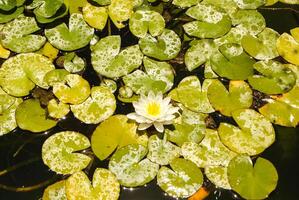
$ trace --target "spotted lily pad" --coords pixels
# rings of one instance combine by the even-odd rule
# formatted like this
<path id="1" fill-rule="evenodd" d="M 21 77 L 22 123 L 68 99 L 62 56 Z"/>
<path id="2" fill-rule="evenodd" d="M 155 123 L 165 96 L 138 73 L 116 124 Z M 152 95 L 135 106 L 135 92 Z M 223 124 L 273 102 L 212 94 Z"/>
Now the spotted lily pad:
<path id="1" fill-rule="evenodd" d="M 211 104 L 214 108 L 214 109 L 227 116 L 231 116 L 232 112 L 239 109 L 244 108 L 249 108 L 252 104 L 253 100 L 252 91 L 250 87 L 246 82 L 242 81 L 230 81 L 229 86 L 229 90 L 227 90 L 225 86 L 218 80 L 213 80 L 208 89 L 208 98 Z"/>
<path id="2" fill-rule="evenodd" d="M 258 71 L 261 75 L 254 75 L 248 78 L 249 84 L 255 89 L 267 94 L 279 94 L 284 93 L 292 89 L 296 82 L 296 76 L 293 71 L 280 63 L 276 61 L 268 60 L 270 61 L 261 61 L 254 64 L 254 69 Z"/>
<path id="3" fill-rule="evenodd" d="M 75 105 L 71 105 L 71 109 L 75 117 L 82 121 L 83 122 L 89 124 L 96 124 L 106 119 L 111 116 L 114 112 L 116 108 L 116 102 L 115 98 L 113 94 L 109 88 L 100 86 L 96 86 L 91 89 L 91 96 L 85 100 L 85 101 L 80 104 Z"/>
<path id="4" fill-rule="evenodd" d="M 296 29 L 292 29 L 291 32 L 292 35 L 285 33 L 282 34 L 277 41 L 277 48 L 279 55 L 281 55 L 284 59 L 293 64 L 298 65 L 299 65 L 299 35 L 299 28 L 294 28 Z"/>
<path id="5" fill-rule="evenodd" d="M 24 10 L 24 8 L 22 5 L 21 7 L 17 7 L 15 11 L 10 14 L 0 12 L 0 24 L 2 23 L 6 23 L 16 18 L 22 14 Z"/>
<path id="6" fill-rule="evenodd" d="M 32 17 L 21 16 L 9 22 L 4 25 L 1 34 L 4 36 L 0 38 L 2 43 L 3 47 L 7 48 L 13 51 L 18 53 L 31 52 L 35 51 L 39 49 L 43 46 L 46 41 L 46 38 L 42 36 L 32 34 L 40 29 L 37 24 L 34 18 Z"/>
<path id="7" fill-rule="evenodd" d="M 249 76 L 253 75 L 253 64 L 255 63 L 254 59 L 253 59 L 244 52 L 242 47 L 240 46 L 242 45 L 234 44 L 225 44 L 219 47 L 220 52 L 219 52 L 215 54 L 211 57 L 211 64 L 212 68 L 219 76 L 227 78 L 233 80 L 246 80 Z"/>
<path id="8" fill-rule="evenodd" d="M 223 145 L 219 138 L 218 133 L 219 132 L 209 129 L 207 129 L 205 133 L 205 137 L 204 138 L 199 144 L 192 142 L 185 142 L 182 146 L 182 154 L 184 158 L 190 160 L 194 163 L 199 167 L 204 168 L 210 166 L 227 166 L 229 162 L 236 154 Z"/>
<path id="9" fill-rule="evenodd" d="M 44 80 L 49 86 L 53 86 L 55 83 L 64 82 L 67 75 L 70 74 L 67 70 L 63 69 L 55 69 L 53 70 L 52 70 L 45 74 L 44 79 Z"/>
<path id="10" fill-rule="evenodd" d="M 226 34 L 231 28 L 231 20 L 224 10 L 218 7 L 211 4 L 204 3 L 200 3 L 188 9 L 186 12 L 187 15 L 195 19 L 197 21 L 194 21 L 184 24 L 183 27 L 185 31 L 188 35 L 193 36 L 200 38 L 217 38 L 222 36 Z"/>
<path id="11" fill-rule="evenodd" d="M 160 187 L 164 191 L 169 195 L 176 198 L 186 198 L 190 196 L 196 192 L 202 185 L 203 181 L 203 176 L 201 171 L 193 162 L 180 158 L 175 158 L 170 164 L 171 170 L 167 167 L 163 166 L 160 169 L 157 176 L 157 182 Z"/>
<path id="12" fill-rule="evenodd" d="M 70 108 L 69 105 L 65 104 L 61 102 L 58 102 L 54 99 L 53 99 L 49 101 L 47 107 L 48 112 L 49 116 L 53 118 L 60 119 L 64 117 L 70 112 Z"/>
<path id="13" fill-rule="evenodd" d="M 64 0 L 64 4 L 66 5 L 68 9 L 70 14 L 77 13 L 81 13 L 82 9 L 88 2 L 88 0 Z"/>
<path id="14" fill-rule="evenodd" d="M 261 153 L 273 143 L 275 139 L 275 132 L 271 122 L 262 115 L 253 110 L 249 109 L 240 109 L 232 113 L 232 116 L 240 128 L 230 124 L 226 123 L 221 123 L 219 129 L 218 128 L 220 138 L 223 143 L 230 149 L 238 153 L 243 154 L 252 155 L 256 155 Z"/>
<path id="15" fill-rule="evenodd" d="M 131 32 L 137 37 L 142 38 L 146 36 L 147 32 L 148 32 L 154 37 L 160 35 L 163 31 L 165 27 L 165 23 L 164 19 L 158 12 L 147 10 L 137 10 L 131 17 L 129 23 L 129 27 Z"/>
<path id="16" fill-rule="evenodd" d="M 173 0 L 172 3 L 174 5 L 178 6 L 182 8 L 187 8 L 195 5 L 199 2 L 201 1 L 199 0 Z"/>
<path id="17" fill-rule="evenodd" d="M 91 57 L 92 55 L 92 64 L 94 69 L 100 74 L 110 78 L 115 78 L 123 76 L 128 74 L 141 65 L 143 56 L 137 44 L 126 48 L 120 52 L 121 44 L 121 39 L 119 35 L 116 36 L 108 36 L 102 39 L 93 47 Z"/>
<path id="18" fill-rule="evenodd" d="M 60 132 L 53 135 L 48 138 L 44 143 L 42 147 L 42 157 L 44 164 L 48 166 L 51 170 L 59 174 L 72 174 L 79 171 L 83 169 L 88 165 L 91 160 L 90 157 L 80 153 L 74 153 L 74 152 L 86 149 L 86 148 L 90 147 L 90 143 L 87 137 L 77 132 L 66 131 Z"/>
<path id="19" fill-rule="evenodd" d="M 66 51 L 72 51 L 83 47 L 89 44 L 89 43 L 93 36 L 94 30 L 94 29 L 88 26 L 84 20 L 82 14 L 77 14 L 75 13 L 70 16 L 69 25 L 69 27 L 64 23 L 57 26 L 53 28 L 45 30 L 45 34 L 50 43 L 55 47 L 61 50 Z"/>
<path id="20" fill-rule="evenodd" d="M 111 19 L 117 28 L 122 28 L 126 26 L 122 23 L 128 20 L 131 16 L 133 12 L 134 4 L 134 0 L 125 0 L 127 1 L 121 0 L 111 0 L 111 2 L 109 6 L 108 7 L 108 13 Z"/>
<path id="21" fill-rule="evenodd" d="M 177 56 L 181 49 L 181 41 L 178 35 L 172 30 L 168 29 L 164 29 L 162 33 L 156 38 L 148 34 L 143 38 L 139 39 L 139 44 L 140 48 L 145 55 L 151 57 L 164 61 L 165 60 L 170 60 L 176 57 Z"/>
<path id="22" fill-rule="evenodd" d="M 149 152 L 148 153 L 147 158 L 153 162 L 158 164 L 161 165 L 167 165 L 174 159 L 180 156 L 180 148 L 170 142 L 166 140 L 166 136 L 162 141 L 157 135 L 154 135 L 149 138 L 148 145 Z"/>
<path id="23" fill-rule="evenodd" d="M 16 112 L 16 118 L 17 124 L 20 128 L 24 130 L 28 130 L 32 132 L 40 132 L 45 131 L 55 126 L 57 122 L 53 120 L 47 118 L 46 114 L 46 110 L 45 110 L 40 106 L 40 102 L 38 100 L 32 99 L 28 99 L 23 102 L 17 107 Z"/>
<path id="24" fill-rule="evenodd" d="M 88 3 L 83 7 L 83 14 L 84 20 L 92 27 L 101 30 L 103 30 L 107 22 L 108 18 L 107 8 L 103 7 L 98 7 Z"/>
<path id="25" fill-rule="evenodd" d="M 259 157 L 256 161 L 254 166 L 249 156 L 241 155 L 234 158 L 230 163 L 228 167 L 228 174 L 229 182 L 233 190 L 240 194 L 243 198 L 248 199 L 266 199 L 271 192 L 276 188 L 278 180 L 278 176 L 277 172 L 275 168 L 271 162 L 263 158 Z"/>
<path id="26" fill-rule="evenodd" d="M 140 136 L 136 133 L 137 127 L 136 123 L 128 122 L 128 118 L 124 115 L 114 115 L 103 122 L 99 125 L 93 133 L 91 139 L 91 143 L 92 149 L 96 156 L 101 160 L 105 159 L 113 153 L 115 149 L 131 144 L 135 144 L 137 143 L 146 145 L 146 137 Z"/>
<path id="27" fill-rule="evenodd" d="M 111 2 L 111 0 L 93 0 L 91 1 L 95 2 L 100 5 L 104 6 L 105 5 L 109 5 Z"/>
<path id="28" fill-rule="evenodd" d="M 85 66 L 85 62 L 82 58 L 78 56 L 73 52 L 72 53 L 66 54 L 64 57 L 64 67 L 68 72 L 73 73 L 77 73 L 84 70 Z"/>
<path id="29" fill-rule="evenodd" d="M 67 200 L 67 198 L 65 190 L 65 180 L 64 180 L 57 182 L 47 187 L 44 191 L 43 195 L 42 200 Z"/>
<path id="30" fill-rule="evenodd" d="M 147 57 L 144 57 L 143 61 L 145 72 L 141 71 L 142 70 L 137 70 L 130 74 L 122 78 L 125 84 L 125 85 L 130 87 L 136 94 L 146 94 L 150 91 L 160 92 L 164 93 L 168 91 L 172 88 L 174 80 L 174 75 L 172 66 L 166 62 L 161 62 L 153 60 Z"/>
<path id="31" fill-rule="evenodd" d="M 276 42 L 279 37 L 279 34 L 275 31 L 269 28 L 265 28 L 264 30 L 255 37 L 251 35 L 247 35 L 243 37 L 241 42 L 243 47 L 248 54 L 259 60 L 268 60 L 273 59 L 279 56 L 279 55 L 276 48 Z"/>
<path id="32" fill-rule="evenodd" d="M 256 9 L 261 6 L 265 4 L 267 2 L 264 0 L 234 0 L 237 4 L 239 8 L 244 9 Z"/>
<path id="33" fill-rule="evenodd" d="M 137 144 L 132 144 L 123 147 L 117 150 L 113 155 L 110 160 L 109 165 L 109 170 L 115 174 L 121 185 L 128 187 L 132 187 L 141 186 L 153 180 L 158 173 L 159 165 L 152 162 L 148 158 L 142 159 L 147 155 L 147 150 L 144 146 Z"/>
<path id="34" fill-rule="evenodd" d="M 53 88 L 53 92 L 56 97 L 62 102 L 68 104 L 66 103 L 75 104 L 79 104 L 83 102 L 87 99 L 90 94 L 90 86 L 88 82 L 80 76 L 76 74 L 69 74 L 64 77 L 64 81 L 62 82 L 58 82 L 54 83 Z"/>
<path id="35" fill-rule="evenodd" d="M 227 190 L 231 190 L 231 186 L 230 186 L 227 174 L 227 167 L 219 166 L 210 166 L 206 167 L 204 172 L 208 179 L 216 186 Z"/>
<path id="36" fill-rule="evenodd" d="M 68 200 L 76 200 L 80 199 L 97 200 L 103 199 L 108 200 L 117 200 L 119 196 L 120 190 L 120 185 L 117 180 L 114 174 L 108 170 L 103 168 L 97 168 L 93 175 L 92 185 L 90 182 L 89 178 L 84 172 L 80 171 L 73 174 L 66 180 L 65 187 L 66 195 Z"/>

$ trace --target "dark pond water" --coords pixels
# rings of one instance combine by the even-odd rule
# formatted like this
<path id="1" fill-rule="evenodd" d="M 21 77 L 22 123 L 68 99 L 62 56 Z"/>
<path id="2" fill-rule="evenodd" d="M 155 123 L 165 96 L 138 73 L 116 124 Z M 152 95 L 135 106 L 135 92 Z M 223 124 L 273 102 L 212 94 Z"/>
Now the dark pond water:
<path id="1" fill-rule="evenodd" d="M 61 121 L 58 126 L 46 133 L 40 134 L 33 134 L 18 129 L 7 135 L 0 138 L 0 171 L 7 168 L 20 163 L 26 163 L 28 164 L 12 172 L 2 176 L 0 172 L 0 200 L 32 200 L 39 199 L 42 195 L 44 187 L 27 192 L 14 192 L 12 187 L 18 187 L 24 190 L 28 187 L 44 182 L 50 179 L 53 182 L 59 179 L 66 178 L 57 175 L 49 170 L 43 163 L 41 159 L 41 148 L 44 141 L 51 135 L 59 131 L 66 130 L 72 130 L 81 132 L 88 136 L 91 135 L 96 126 L 92 125 L 86 125 L 75 119 L 69 115 L 65 120 Z M 299 128 L 288 128 L 275 126 L 277 141 L 268 149 L 264 152 L 261 156 L 270 160 L 277 168 L 279 175 L 279 180 L 277 188 L 270 196 L 269 199 L 274 200 L 294 200 L 299 199 Z M 288 9 L 273 10 L 269 9 L 259 9 L 266 19 L 267 25 L 280 33 L 285 32 L 299 25 L 299 6 Z M 128 189 L 122 189 L 120 200 L 171 200 L 172 198 L 166 196 L 161 189 L 157 186 L 154 180 L 145 187 L 137 188 L 132 191 Z M 230 191 L 215 189 L 210 183 L 204 183 L 212 190 L 208 200 L 218 200 L 242 199 Z M 83 76 L 89 80 L 92 85 L 98 85 L 100 81 L 89 65 Z M 108 166 L 106 162 L 100 162 L 96 158 L 92 165 L 88 167 L 89 175 L 92 175 L 95 168 Z M 119 34 L 124 35 L 123 46 L 136 42 L 129 34 L 127 30 L 122 30 Z M 132 108 L 129 105 L 118 104 L 117 113 L 127 114 Z M 183 71 L 177 71 L 177 75 L 176 82 L 191 73 Z M 85 48 L 77 53 L 85 57 L 88 64 L 90 64 L 90 58 Z M 202 71 L 198 70 L 192 73 L 202 77 Z M 220 121 L 224 119 L 216 116 L 216 120 Z M 274 7 L 284 7 L 281 3 Z"/>

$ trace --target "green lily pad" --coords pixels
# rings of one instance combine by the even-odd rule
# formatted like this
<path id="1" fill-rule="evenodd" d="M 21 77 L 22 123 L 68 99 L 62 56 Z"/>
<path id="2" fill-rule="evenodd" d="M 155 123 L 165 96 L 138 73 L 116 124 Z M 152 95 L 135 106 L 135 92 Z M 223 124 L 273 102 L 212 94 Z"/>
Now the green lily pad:
<path id="1" fill-rule="evenodd" d="M 143 38 L 142 37 L 139 41 L 139 46 L 144 55 L 155 58 L 159 60 L 165 61 L 166 60 L 170 60 L 176 57 L 180 51 L 181 49 L 181 41 L 178 35 L 172 30 L 168 29 L 164 29 L 162 33 L 156 38 L 148 34 Z"/>
<path id="2" fill-rule="evenodd" d="M 200 3 L 188 9 L 186 12 L 187 15 L 197 20 L 184 24 L 183 27 L 186 33 L 190 36 L 194 36 L 200 38 L 217 38 L 222 36 L 226 34 L 231 28 L 231 20 L 224 10 L 214 5 L 205 3 Z"/>
<path id="3" fill-rule="evenodd" d="M 221 46 L 225 44 L 231 44 L 229 43 L 240 44 L 241 46 L 241 41 L 244 36 L 248 34 L 248 31 L 243 28 L 239 26 L 235 26 L 237 27 L 232 27 L 230 31 L 225 35 L 221 37 L 214 40 L 214 42 L 216 45 L 217 46 Z"/>
<path id="4" fill-rule="evenodd" d="M 225 86 L 218 80 L 214 80 L 210 85 L 208 89 L 208 98 L 211 104 L 214 108 L 215 110 L 220 111 L 220 113 L 227 116 L 231 116 L 232 112 L 239 109 L 244 108 L 249 108 L 252 104 L 253 100 L 252 91 L 250 87 L 246 82 L 242 81 L 230 81 L 229 86 L 229 90 L 227 90 Z"/>
<path id="5" fill-rule="evenodd" d="M 44 80 L 49 86 L 53 86 L 55 83 L 64 82 L 65 79 L 68 74 L 70 74 L 67 70 L 63 69 L 56 69 L 52 70 L 45 74 L 44 79 Z"/>
<path id="6" fill-rule="evenodd" d="M 64 0 L 64 4 L 66 5 L 68 9 L 70 14 L 77 13 L 81 13 L 82 9 L 88 2 L 88 0 Z"/>
<path id="7" fill-rule="evenodd" d="M 157 174 L 159 169 L 159 165 L 152 162 L 148 158 L 142 159 L 147 155 L 147 150 L 144 146 L 136 144 L 132 144 L 123 147 L 117 150 L 113 155 L 110 160 L 109 165 L 109 170 L 115 174 L 121 185 L 128 187 L 134 187 L 141 186 L 153 180 Z"/>
<path id="8" fill-rule="evenodd" d="M 178 6 L 182 8 L 188 8 L 197 4 L 199 4 L 197 3 L 201 1 L 199 0 L 173 0 L 172 3 L 174 5 Z"/>
<path id="9" fill-rule="evenodd" d="M 7 11 L 9 11 L 16 7 L 16 0 L 2 0 L 0 3 L 0 10 Z"/>
<path id="10" fill-rule="evenodd" d="M 27 9 L 34 9 L 34 11 L 33 11 L 36 16 L 40 16 L 46 18 L 50 18 L 56 14 L 56 13 L 63 4 L 63 0 L 33 0 L 33 1 L 28 7 L 27 5 Z"/>
<path id="11" fill-rule="evenodd" d="M 251 35 L 247 35 L 243 37 L 241 41 L 242 45 L 242 46 L 248 54 L 259 60 L 268 60 L 273 59 L 279 56 L 279 55 L 276 48 L 276 42 L 279 37 L 279 34 L 275 31 L 274 30 L 269 28 L 265 28 L 264 30 L 255 37 Z"/>
<path id="12" fill-rule="evenodd" d="M 276 188 L 278 180 L 278 176 L 277 172 L 275 168 L 271 162 L 263 158 L 258 157 L 254 165 L 254 166 L 249 156 L 241 155 L 234 158 L 230 163 L 228 167 L 228 174 L 229 182 L 233 190 L 240 194 L 243 198 L 248 199 L 266 199 L 271 192 Z"/>
<path id="13" fill-rule="evenodd" d="M 174 75 L 172 66 L 166 62 L 161 62 L 153 60 L 147 57 L 144 57 L 143 61 L 145 72 L 141 71 L 142 70 L 137 70 L 130 74 L 122 78 L 126 86 L 130 87 L 136 94 L 146 94 L 151 91 L 164 93 L 168 91 L 172 88 L 174 80 Z"/>
<path id="14" fill-rule="evenodd" d="M 220 138 L 224 145 L 225 145 L 231 150 L 241 154 L 245 154 L 253 156 L 261 153 L 272 144 L 275 140 L 275 132 L 271 122 L 262 115 L 253 110 L 249 109 L 240 109 L 232 113 L 232 116 L 240 128 L 230 124 L 226 123 L 221 123 L 218 130 Z"/>
<path id="15" fill-rule="evenodd" d="M 248 78 L 249 84 L 255 89 L 264 93 L 269 94 L 279 94 L 284 93 L 292 89 L 296 82 L 296 76 L 293 71 L 280 63 L 276 61 L 268 60 L 270 61 L 261 61 L 254 64 L 254 69 L 258 71 L 261 75 L 254 75 Z"/>
<path id="16" fill-rule="evenodd" d="M 214 54 L 211 58 L 211 64 L 212 68 L 219 76 L 227 78 L 233 80 L 246 80 L 249 76 L 253 75 L 253 64 L 255 63 L 254 59 L 253 59 L 244 52 L 242 47 L 240 46 L 242 45 L 234 44 L 225 44 L 219 47 L 220 52 Z"/>
<path id="17" fill-rule="evenodd" d="M 158 164 L 161 165 L 167 165 L 174 159 L 180 157 L 180 148 L 170 142 L 166 140 L 166 136 L 162 141 L 157 135 L 154 135 L 149 138 L 148 145 L 149 152 L 148 153 L 147 158 L 153 162 Z"/>
<path id="18" fill-rule="evenodd" d="M 213 40 L 204 39 L 202 40 L 195 40 L 190 43 L 191 46 L 187 51 L 184 58 L 185 62 L 185 64 L 188 70 L 191 71 L 197 68 L 208 61 L 212 55 L 214 55 L 218 50 Z"/>
<path id="19" fill-rule="evenodd" d="M 207 129 L 205 133 L 205 137 L 204 138 L 199 144 L 192 142 L 186 142 L 182 145 L 181 150 L 182 148 L 182 154 L 184 158 L 189 160 L 196 164 L 199 167 L 204 168 L 210 166 L 227 166 L 229 162 L 236 154 L 221 143 L 218 133 L 219 132 L 209 129 Z"/>
<path id="20" fill-rule="evenodd" d="M 18 7 L 13 13 L 9 14 L 4 13 L 0 12 L 0 24 L 2 23 L 6 23 L 16 18 L 22 14 L 24 10 L 24 7 L 22 6 L 20 7 Z"/>
<path id="21" fill-rule="evenodd" d="M 265 0 L 234 0 L 238 6 L 239 8 L 244 9 L 256 9 L 265 4 L 266 3 Z"/>
<path id="22" fill-rule="evenodd" d="M 77 73 L 84 70 L 85 66 L 85 61 L 74 53 L 73 51 L 72 53 L 66 54 L 64 57 L 64 67 L 68 72 L 73 73 Z"/>
<path id="23" fill-rule="evenodd" d="M 179 84 L 177 88 L 172 91 L 177 93 L 178 101 L 184 105 L 187 108 L 193 111 L 198 112 L 206 113 L 210 113 L 214 112 L 214 110 L 211 105 L 209 101 L 207 96 L 207 92 L 208 88 L 211 83 L 212 80 L 207 79 L 203 82 L 202 87 L 199 79 L 195 76 L 190 76 L 185 78 L 179 83 Z"/>
<path id="24" fill-rule="evenodd" d="M 114 80 L 108 79 L 103 79 L 100 85 L 101 86 L 106 87 L 110 89 L 112 93 L 115 93 L 118 88 L 117 84 Z"/>
<path id="25" fill-rule="evenodd" d="M 54 83 L 53 88 L 53 92 L 56 97 L 62 102 L 66 104 L 68 103 L 73 104 L 79 104 L 83 102 L 87 99 L 90 94 L 90 86 L 88 82 L 79 75 L 75 74 L 69 74 L 64 77 L 64 81 L 62 82 L 58 82 Z"/>
<path id="26" fill-rule="evenodd" d="M 137 37 L 142 38 L 146 36 L 147 32 L 148 32 L 154 37 L 160 35 L 163 31 L 165 27 L 165 23 L 164 19 L 158 12 L 145 10 L 137 10 L 131 17 L 129 22 L 129 26 L 131 33 Z"/>
<path id="27" fill-rule="evenodd" d="M 204 75 L 205 79 L 215 79 L 219 77 L 213 70 L 211 64 L 210 59 L 209 62 L 208 60 L 204 66 Z"/>
<path id="28" fill-rule="evenodd" d="M 157 182 L 160 187 L 164 191 L 169 195 L 176 198 L 186 198 L 190 196 L 196 192 L 202 185 L 203 181 L 203 176 L 201 171 L 195 164 L 190 161 L 180 158 L 175 158 L 170 164 L 171 170 L 167 167 L 163 166 L 160 169 L 157 176 Z"/>
<path id="29" fill-rule="evenodd" d="M 57 102 L 57 100 L 55 99 L 53 99 L 49 101 L 47 106 L 47 110 L 50 117 L 58 119 L 64 118 L 70 111 L 70 108 L 68 104 L 65 104 L 61 102 Z"/>
<path id="30" fill-rule="evenodd" d="M 137 143 L 146 145 L 147 137 L 140 136 L 136 133 L 137 127 L 136 123 L 128 122 L 128 118 L 124 115 L 114 115 L 109 118 L 100 124 L 93 133 L 91 139 L 91 143 L 92 149 L 95 154 L 100 160 L 104 160 L 114 152 L 116 148 L 120 148 L 127 145 L 132 144 L 137 144 Z"/>
<path id="31" fill-rule="evenodd" d="M 125 0 L 127 1 L 121 0 L 111 0 L 111 2 L 109 6 L 108 7 L 108 13 L 111 19 L 117 28 L 123 28 L 126 26 L 122 23 L 130 19 L 131 16 L 133 12 L 134 4 L 134 0 Z"/>
<path id="32" fill-rule="evenodd" d="M 214 5 L 220 7 L 226 11 L 230 16 L 238 10 L 237 4 L 234 1 L 230 0 L 203 0 L 202 3 L 205 3 Z"/>
<path id="33" fill-rule="evenodd" d="M 98 4 L 102 6 L 109 5 L 111 2 L 111 0 L 92 0 L 92 2 L 96 2 Z"/>
<path id="34" fill-rule="evenodd" d="M 24 101 L 17 107 L 16 112 L 16 118 L 17 124 L 21 129 L 26 130 L 33 132 L 40 132 L 45 131 L 53 127 L 57 124 L 57 122 L 53 120 L 47 118 L 46 114 L 46 110 L 45 110 L 40 106 L 40 102 L 37 100 L 31 99 L 29 99 Z"/>
<path id="35" fill-rule="evenodd" d="M 227 167 L 219 166 L 210 166 L 206 167 L 204 172 L 208 179 L 216 186 L 227 190 L 231 190 L 231 186 L 230 186 L 227 174 Z"/>
<path id="36" fill-rule="evenodd" d="M 64 132 L 60 132 L 53 135 L 48 138 L 44 143 L 42 147 L 42 157 L 44 164 L 48 166 L 51 170 L 59 174 L 72 174 L 76 172 L 80 171 L 86 167 L 92 159 L 90 157 L 81 153 L 74 153 L 74 152 L 86 149 L 90 147 L 90 143 L 87 137 L 77 132 L 65 131 Z"/>
<path id="37" fill-rule="evenodd" d="M 65 190 L 65 180 L 64 180 L 57 182 L 47 187 L 44 191 L 43 195 L 42 200 L 67 200 L 67 198 Z"/>
<path id="38" fill-rule="evenodd" d="M 82 121 L 83 122 L 89 124 L 96 124 L 106 119 L 111 116 L 114 112 L 116 108 L 116 102 L 115 98 L 113 94 L 109 88 L 100 86 L 96 86 L 91 89 L 91 96 L 85 100 L 85 101 L 80 104 L 75 105 L 71 105 L 71 109 L 75 117 Z"/>
<path id="39" fill-rule="evenodd" d="M 298 37 L 299 28 L 296 28 L 291 30 L 291 35 L 284 33 L 278 38 L 276 46 L 277 46 L 277 50 L 280 56 L 281 56 L 286 60 L 291 63 L 297 65 L 299 65 L 299 58 L 298 54 L 299 50 L 299 35 Z"/>
<path id="40" fill-rule="evenodd" d="M 121 44 L 121 39 L 119 35 L 113 36 L 108 36 L 100 40 L 92 49 L 92 65 L 96 72 L 107 77 L 112 78 L 117 78 L 128 74 L 137 68 L 142 64 L 142 60 L 143 56 L 137 44 L 126 48 L 120 52 Z"/>
<path id="41" fill-rule="evenodd" d="M 117 200 L 119 197 L 120 189 L 120 185 L 117 180 L 114 174 L 108 170 L 103 168 L 97 168 L 93 174 L 92 185 L 88 177 L 84 172 L 80 171 L 73 174 L 66 180 L 65 187 L 67 198 L 69 200 L 76 200 L 80 199 L 97 200 L 103 199 L 108 200 Z"/>
<path id="42" fill-rule="evenodd" d="M 49 42 L 55 47 L 61 50 L 66 51 L 72 51 L 83 47 L 87 45 L 88 45 L 92 38 L 94 33 L 94 29 L 88 26 L 84 20 L 82 14 L 77 14 L 75 13 L 70 16 L 69 23 L 69 27 L 64 23 L 57 26 L 53 28 L 45 30 L 45 34 Z"/>
<path id="43" fill-rule="evenodd" d="M 45 43 L 46 42 L 46 38 L 42 36 L 31 34 L 41 29 L 37 26 L 37 24 L 34 18 L 30 17 L 21 16 L 7 23 L 3 26 L 1 34 L 4 36 L 1 39 L 2 46 L 13 51 L 19 53 L 31 52 L 39 50 Z"/>
<path id="44" fill-rule="evenodd" d="M 82 9 L 84 20 L 92 27 L 101 30 L 103 30 L 106 25 L 108 19 L 108 15 L 107 8 L 105 7 L 98 7 L 88 3 L 83 7 L 83 11 Z"/>

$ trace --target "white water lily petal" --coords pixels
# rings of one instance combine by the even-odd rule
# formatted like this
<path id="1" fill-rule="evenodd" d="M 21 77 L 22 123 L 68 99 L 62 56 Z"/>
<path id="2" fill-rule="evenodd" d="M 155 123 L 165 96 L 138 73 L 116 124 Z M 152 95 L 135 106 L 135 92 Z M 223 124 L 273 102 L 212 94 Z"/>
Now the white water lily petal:
<path id="1" fill-rule="evenodd" d="M 153 124 L 155 125 L 154 126 L 157 131 L 161 133 L 164 132 L 164 127 L 162 123 L 157 122 Z"/>

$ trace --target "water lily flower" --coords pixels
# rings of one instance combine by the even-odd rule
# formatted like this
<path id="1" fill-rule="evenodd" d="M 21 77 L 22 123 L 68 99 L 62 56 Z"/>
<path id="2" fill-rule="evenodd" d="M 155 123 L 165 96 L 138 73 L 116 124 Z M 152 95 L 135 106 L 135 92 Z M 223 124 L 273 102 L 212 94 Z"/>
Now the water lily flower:
<path id="1" fill-rule="evenodd" d="M 156 96 L 153 92 L 149 92 L 148 96 L 146 96 L 142 95 L 138 101 L 132 103 L 135 109 L 135 112 L 127 115 L 128 119 L 135 120 L 138 124 L 139 122 L 138 130 L 144 130 L 148 128 L 153 125 L 158 132 L 163 132 L 164 130 L 164 126 L 162 125 L 167 125 L 172 124 L 173 121 L 176 117 L 175 113 L 178 113 L 179 108 L 174 106 L 170 104 L 170 100 L 172 100 L 168 97 L 163 99 L 163 97 L 162 93 L 158 93 Z"/>

